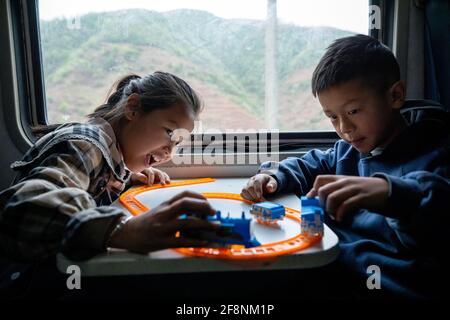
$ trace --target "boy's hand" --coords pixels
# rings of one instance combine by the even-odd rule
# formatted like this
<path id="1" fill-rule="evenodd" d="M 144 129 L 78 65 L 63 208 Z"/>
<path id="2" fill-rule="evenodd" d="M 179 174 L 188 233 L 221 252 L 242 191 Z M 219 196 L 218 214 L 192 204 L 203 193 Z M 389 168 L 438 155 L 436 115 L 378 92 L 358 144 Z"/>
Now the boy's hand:
<path id="1" fill-rule="evenodd" d="M 209 231 L 217 231 L 219 227 L 203 219 L 191 217 L 184 219 L 179 219 L 180 215 L 188 213 L 200 216 L 205 215 L 212 215 L 216 213 L 205 197 L 200 194 L 188 191 L 185 191 L 176 195 L 167 201 L 152 209 L 148 212 L 132 218 L 111 238 L 109 245 L 111 247 L 122 249 L 126 249 L 133 252 L 144 253 L 157 250 L 176 247 L 196 247 L 208 245 L 208 241 L 184 237 L 175 237 L 178 231 L 182 232 Z"/>
<path id="2" fill-rule="evenodd" d="M 315 180 L 314 185 L 307 195 L 309 197 L 314 197 L 318 195 L 322 203 L 324 203 L 326 212 L 340 222 L 345 215 L 355 210 L 362 208 L 375 211 L 382 210 L 385 206 L 388 198 L 389 190 L 389 184 L 385 179 L 376 177 L 363 177 L 351 176 L 329 175 L 318 175 Z"/>
<path id="3" fill-rule="evenodd" d="M 262 174 L 260 173 L 250 178 L 246 186 L 242 189 L 241 194 L 242 197 L 249 200 L 258 202 L 265 201 L 264 195 L 268 194 L 273 193 L 277 190 L 277 181 L 271 176 L 267 174 Z"/>
<path id="4" fill-rule="evenodd" d="M 170 183 L 170 178 L 167 173 L 164 172 L 160 170 L 153 168 L 146 168 L 148 169 L 144 169 L 141 173 L 132 173 L 131 178 L 132 185 L 133 184 L 140 184 L 138 183 L 146 184 L 150 186 L 157 183 L 161 183 L 163 185 L 167 184 L 165 183 Z"/>

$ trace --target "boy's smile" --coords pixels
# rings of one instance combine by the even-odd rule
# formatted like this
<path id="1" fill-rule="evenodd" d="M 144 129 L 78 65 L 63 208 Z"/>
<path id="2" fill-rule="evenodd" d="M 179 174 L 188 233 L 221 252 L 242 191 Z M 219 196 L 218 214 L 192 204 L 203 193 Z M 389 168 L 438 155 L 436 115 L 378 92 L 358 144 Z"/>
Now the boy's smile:
<path id="1" fill-rule="evenodd" d="M 366 154 L 378 147 L 384 147 L 407 125 L 397 110 L 403 105 L 404 99 L 404 88 L 402 83 L 398 82 L 391 87 L 385 94 L 379 93 L 365 85 L 359 80 L 352 80 L 329 88 L 318 93 L 318 97 L 324 112 L 330 119 L 338 135 L 344 140 L 349 143 L 360 152 Z"/>

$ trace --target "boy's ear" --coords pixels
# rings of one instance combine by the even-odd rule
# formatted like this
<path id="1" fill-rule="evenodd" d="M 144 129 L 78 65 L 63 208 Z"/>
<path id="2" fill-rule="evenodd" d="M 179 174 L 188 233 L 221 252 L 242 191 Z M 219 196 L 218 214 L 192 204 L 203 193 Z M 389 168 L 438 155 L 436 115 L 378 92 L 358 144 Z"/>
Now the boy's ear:
<path id="1" fill-rule="evenodd" d="M 124 107 L 124 114 L 126 119 L 128 120 L 132 120 L 136 118 L 139 114 L 140 110 L 140 99 L 138 94 L 132 93 L 128 98 L 126 103 Z"/>
<path id="2" fill-rule="evenodd" d="M 406 91 L 404 81 L 400 80 L 393 84 L 389 90 L 389 100 L 391 103 L 393 109 L 399 109 L 403 106 L 405 99 Z"/>

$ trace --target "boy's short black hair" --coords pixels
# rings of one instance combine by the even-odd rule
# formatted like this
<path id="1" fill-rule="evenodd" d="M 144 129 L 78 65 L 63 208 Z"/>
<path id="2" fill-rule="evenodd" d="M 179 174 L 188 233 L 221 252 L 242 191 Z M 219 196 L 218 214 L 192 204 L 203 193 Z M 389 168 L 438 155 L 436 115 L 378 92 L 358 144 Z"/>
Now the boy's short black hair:
<path id="1" fill-rule="evenodd" d="M 376 39 L 366 35 L 358 35 L 341 38 L 334 41 L 327 49 L 324 55 L 319 62 L 313 73 L 312 82 L 312 92 L 315 97 L 322 91 L 339 84 L 356 79 L 360 79 L 366 84 L 379 92 L 383 92 L 400 79 L 400 69 L 397 61 L 391 50 Z"/>

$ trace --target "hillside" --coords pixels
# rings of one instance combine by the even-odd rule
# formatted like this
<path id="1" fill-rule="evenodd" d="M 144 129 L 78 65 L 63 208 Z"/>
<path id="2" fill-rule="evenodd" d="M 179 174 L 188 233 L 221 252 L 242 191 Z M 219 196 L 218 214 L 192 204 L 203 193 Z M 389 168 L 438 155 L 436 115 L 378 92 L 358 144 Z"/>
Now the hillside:
<path id="1" fill-rule="evenodd" d="M 109 88 L 119 76 L 132 72 L 142 75 L 158 70 L 172 72 L 189 82 L 200 94 L 205 103 L 205 109 L 201 116 L 204 128 L 233 129 L 264 128 L 264 23 L 259 21 L 222 19 L 206 12 L 191 10 L 178 10 L 161 13 L 153 11 L 135 9 L 104 13 L 92 13 L 80 17 L 80 29 L 69 29 L 64 18 L 41 22 L 41 36 L 48 110 L 50 122 L 78 121 L 104 101 Z M 351 34 L 348 32 L 331 28 L 310 28 L 280 24 L 278 30 L 278 54 L 280 125 L 282 130 L 314 130 L 331 128 L 328 121 L 321 113 L 320 106 L 310 93 L 310 82 L 312 70 L 328 44 L 334 39 Z"/>

